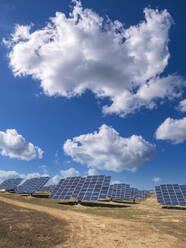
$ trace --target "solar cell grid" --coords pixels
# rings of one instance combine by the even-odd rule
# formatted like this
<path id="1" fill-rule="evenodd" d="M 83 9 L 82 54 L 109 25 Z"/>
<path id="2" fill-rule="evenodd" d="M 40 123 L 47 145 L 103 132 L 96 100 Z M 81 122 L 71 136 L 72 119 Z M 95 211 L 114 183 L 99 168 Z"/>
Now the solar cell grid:
<path id="1" fill-rule="evenodd" d="M 131 192 L 130 185 L 128 184 L 112 184 L 114 185 L 110 185 L 108 196 L 109 197 L 115 199 L 130 199 L 131 197 Z"/>
<path id="2" fill-rule="evenodd" d="M 155 188 L 157 199 L 158 202 L 162 204 L 171 205 L 186 205 L 186 198 L 185 196 L 186 188 L 184 185 L 172 184 L 167 184 L 169 185 L 164 185 L 156 186 Z"/>
<path id="3" fill-rule="evenodd" d="M 23 179 L 21 178 L 16 178 L 14 179 L 8 179 L 4 181 L 0 184 L 0 189 L 12 190 L 16 189 L 16 187 L 20 184 Z"/>
<path id="4" fill-rule="evenodd" d="M 49 179 L 49 177 L 41 177 L 39 178 L 34 178 L 26 180 L 23 184 L 19 185 L 16 190 L 17 193 L 30 193 L 30 194 L 38 191 L 46 184 Z"/>
<path id="5" fill-rule="evenodd" d="M 75 198 L 78 200 L 96 200 L 99 198 L 104 198 L 104 200 L 107 196 L 108 188 L 110 183 L 111 177 L 107 177 L 103 175 L 99 175 L 97 176 L 77 177 L 68 179 L 70 178 L 63 179 L 65 183 L 61 184 L 61 180 L 55 191 L 51 193 L 51 198 L 56 199 L 63 199 L 68 200 L 71 198 Z M 69 185 L 69 179 L 71 183 Z"/>
<path id="6" fill-rule="evenodd" d="M 56 185 L 47 185 L 49 186 L 44 186 L 39 190 L 42 191 L 51 192 L 55 189 Z"/>

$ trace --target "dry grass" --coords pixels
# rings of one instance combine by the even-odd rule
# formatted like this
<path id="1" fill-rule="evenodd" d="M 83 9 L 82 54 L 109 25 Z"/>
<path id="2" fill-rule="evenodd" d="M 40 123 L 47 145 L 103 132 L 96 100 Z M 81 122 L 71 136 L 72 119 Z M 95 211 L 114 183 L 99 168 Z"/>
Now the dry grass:
<path id="1" fill-rule="evenodd" d="M 68 237 L 68 226 L 66 222 L 61 220 L 56 219 L 46 214 L 31 210 L 14 206 L 0 201 L 0 247 L 5 248 L 31 248 L 29 247 L 38 248 L 50 248 L 60 243 L 64 242 Z"/>
<path id="2" fill-rule="evenodd" d="M 65 210 L 63 211 L 68 210 L 90 214 L 94 214 L 102 216 L 118 218 L 135 218 L 136 214 L 141 215 L 145 214 L 145 211 L 142 209 L 136 209 L 135 206 L 139 205 L 141 200 L 134 205 L 130 203 L 119 203 L 115 202 L 111 203 L 107 202 L 103 202 L 98 204 L 96 202 L 94 205 L 90 206 L 85 204 L 83 205 L 71 205 L 62 201 L 55 200 L 48 198 L 42 198 L 32 197 L 25 195 L 16 194 L 10 193 L 0 193 L 0 196 L 6 197 L 12 199 L 18 200 L 18 201 L 36 204 L 42 206 L 50 207 Z"/>
<path id="3" fill-rule="evenodd" d="M 49 207 L 54 210 L 63 212 L 64 216 L 66 211 L 67 215 L 76 218 L 76 225 L 80 216 L 85 219 L 85 223 L 81 221 L 85 231 L 90 232 L 90 240 L 95 230 L 89 231 L 89 227 L 94 228 L 92 224 L 97 222 L 110 228 L 102 232 L 107 232 L 107 238 L 110 234 L 110 239 L 107 245 L 108 247 L 112 247 L 112 237 L 116 236 L 118 240 L 122 240 L 128 242 L 126 247 L 164 247 L 169 247 L 186 248 L 186 209 L 179 208 L 177 209 L 166 209 L 158 204 L 154 196 L 148 198 L 144 200 L 137 201 L 137 204 L 110 203 L 103 203 L 103 205 L 97 206 L 83 206 L 79 205 L 75 206 L 66 205 L 51 199 L 46 199 L 29 197 L 25 197 L 16 194 L 0 193 L 0 196 L 7 198 L 16 200 L 20 202 L 30 203 L 45 207 Z M 86 222 L 91 221 L 91 224 L 87 228 Z M 122 234 L 126 231 L 125 238 Z M 95 232 L 101 232 L 99 228 Z M 139 246 L 140 239 L 142 239 L 140 246 Z M 96 239 L 99 238 L 97 233 Z M 98 226 L 101 224 L 94 224 Z M 120 232 L 118 228 L 121 228 Z M 126 225 L 128 226 L 126 230 Z M 121 245 L 120 247 L 125 247 Z"/>

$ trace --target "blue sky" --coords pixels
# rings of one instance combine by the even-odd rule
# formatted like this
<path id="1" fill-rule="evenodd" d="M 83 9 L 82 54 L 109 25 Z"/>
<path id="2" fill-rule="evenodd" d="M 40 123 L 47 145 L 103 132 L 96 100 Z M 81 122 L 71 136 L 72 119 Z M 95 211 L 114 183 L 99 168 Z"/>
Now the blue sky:
<path id="1" fill-rule="evenodd" d="M 1 41 L 0 52 L 1 80 L 0 103 L 0 115 L 1 119 L 0 130 L 0 178 L 4 179 L 22 174 L 26 175 L 34 173 L 48 174 L 52 177 L 57 175 L 61 177 L 72 175 L 102 174 L 111 175 L 113 181 L 125 182 L 142 189 L 152 188 L 155 184 L 166 183 L 186 183 L 186 172 L 185 157 L 186 123 L 185 114 L 186 110 L 185 91 L 186 82 L 185 67 L 185 14 L 186 6 L 184 1 L 140 1 L 136 0 L 124 1 L 82 1 L 82 7 L 79 2 L 63 1 L 30 1 L 18 1 L 0 0 L 0 37 Z M 146 21 L 144 13 L 146 7 Z"/>

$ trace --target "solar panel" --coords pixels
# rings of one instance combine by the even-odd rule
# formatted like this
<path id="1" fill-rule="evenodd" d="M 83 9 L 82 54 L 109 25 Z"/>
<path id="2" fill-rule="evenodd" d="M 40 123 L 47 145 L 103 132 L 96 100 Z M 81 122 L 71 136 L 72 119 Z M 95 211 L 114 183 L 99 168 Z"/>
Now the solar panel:
<path id="1" fill-rule="evenodd" d="M 110 176 L 99 175 L 97 176 L 88 176 L 85 181 L 84 184 L 77 197 L 78 200 L 92 200 L 92 201 L 100 199 L 106 199 L 107 197 L 109 187 L 111 178 Z"/>
<path id="2" fill-rule="evenodd" d="M 149 192 L 151 191 L 145 190 L 140 190 L 136 188 L 131 188 L 131 190 L 132 198 L 139 199 L 144 198 L 152 193 Z"/>
<path id="3" fill-rule="evenodd" d="M 0 184 L 0 189 L 12 190 L 16 189 L 16 187 L 20 184 L 23 179 L 21 178 L 16 178 L 14 179 L 8 179 L 4 181 Z"/>
<path id="4" fill-rule="evenodd" d="M 186 187 L 185 185 L 171 184 L 166 184 L 168 185 L 164 185 L 156 186 L 155 188 L 157 200 L 160 204 L 169 205 L 186 205 Z"/>
<path id="5" fill-rule="evenodd" d="M 128 199 L 132 199 L 132 192 L 129 184 L 112 184 L 114 185 L 110 185 L 109 191 L 108 193 L 108 197 L 111 198 L 121 200 Z"/>
<path id="6" fill-rule="evenodd" d="M 82 183 L 82 178 L 80 177 L 67 177 L 69 178 L 61 179 L 59 183 L 56 187 L 54 191 L 52 192 L 50 197 L 54 199 L 58 199 L 69 200 L 73 195 L 74 199 L 76 197 L 72 194 L 74 193 L 74 194 L 77 193 L 78 187 L 76 186 L 80 183 Z M 79 187 L 81 186 L 80 184 Z"/>
<path id="7" fill-rule="evenodd" d="M 67 200 L 74 198 L 78 200 L 93 201 L 100 199 L 106 199 L 107 197 L 109 187 L 111 178 L 110 176 L 98 175 L 97 176 L 77 177 L 71 177 L 64 179 L 61 180 L 52 193 L 50 197 L 54 199 L 58 199 Z"/>
<path id="8" fill-rule="evenodd" d="M 38 178 L 34 178 L 26 180 L 23 184 L 19 185 L 16 190 L 17 193 L 30 193 L 30 194 L 38 191 L 44 186 L 49 179 L 49 177 L 40 177 Z"/>
<path id="9" fill-rule="evenodd" d="M 44 187 L 40 188 L 40 192 L 41 191 L 51 192 L 55 189 L 56 185 L 49 185 L 47 186 L 42 186 Z"/>

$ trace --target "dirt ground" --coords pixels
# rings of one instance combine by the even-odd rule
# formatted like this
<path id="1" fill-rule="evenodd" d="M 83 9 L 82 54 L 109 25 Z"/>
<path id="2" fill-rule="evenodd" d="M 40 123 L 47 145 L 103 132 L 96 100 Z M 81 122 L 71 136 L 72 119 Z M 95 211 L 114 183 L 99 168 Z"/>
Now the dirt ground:
<path id="1" fill-rule="evenodd" d="M 70 230 L 68 230 L 68 224 L 63 220 L 59 220 L 47 214 L 32 210 L 19 207 L 0 201 L 0 248 L 11 248 L 15 247 L 24 248 L 50 248 L 58 244 L 63 242 L 68 239 L 68 234 Z"/>
<path id="2" fill-rule="evenodd" d="M 35 210 L 48 214 L 62 220 L 64 220 L 68 223 L 70 230 L 69 238 L 65 242 L 54 247 L 57 248 L 124 248 L 186 248 L 186 211 L 179 209 L 176 210 L 172 209 L 162 209 L 156 201 L 155 197 L 146 198 L 146 200 L 132 206 L 133 215 L 131 216 L 119 218 L 120 217 L 114 218 L 113 214 L 116 209 L 112 209 L 112 217 L 108 216 L 100 216 L 99 214 L 92 214 L 82 211 L 81 206 L 77 206 L 76 208 L 80 208 L 80 211 L 76 211 L 66 210 L 48 207 L 11 199 L 6 197 L 0 196 L 0 201 L 4 202 L 28 209 Z M 124 212 L 126 208 L 122 208 L 117 211 Z M 103 209 L 99 211 L 105 211 L 104 215 L 106 215 L 107 208 Z"/>

